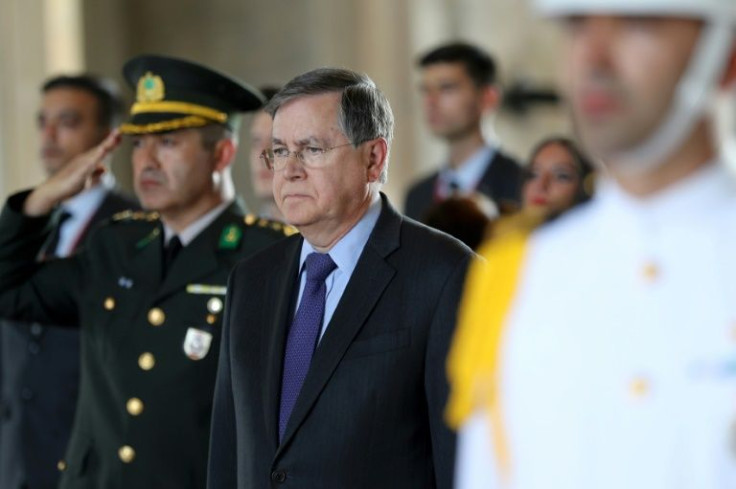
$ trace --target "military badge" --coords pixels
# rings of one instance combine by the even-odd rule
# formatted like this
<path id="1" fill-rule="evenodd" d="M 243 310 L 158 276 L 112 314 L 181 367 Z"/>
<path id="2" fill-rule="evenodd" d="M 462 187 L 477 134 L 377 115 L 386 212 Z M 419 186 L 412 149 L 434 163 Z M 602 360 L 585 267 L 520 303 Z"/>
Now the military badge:
<path id="1" fill-rule="evenodd" d="M 160 232 L 160 228 L 154 228 L 147 236 L 143 238 L 139 241 L 135 245 L 137 249 L 141 249 L 149 244 L 159 236 Z"/>
<path id="2" fill-rule="evenodd" d="M 188 284 L 186 288 L 186 292 L 190 294 L 216 295 L 220 295 L 224 296 L 227 292 L 227 287 L 225 286 L 214 285 L 200 284 Z"/>
<path id="3" fill-rule="evenodd" d="M 137 102 L 142 103 L 146 103 L 157 102 L 163 100 L 165 96 L 165 90 L 163 81 L 160 76 L 153 75 L 151 72 L 147 72 L 144 76 L 139 79 L 137 86 Z"/>
<path id="4" fill-rule="evenodd" d="M 193 360 L 201 360 L 208 354 L 212 340 L 212 334 L 208 332 L 195 328 L 190 327 L 187 331 L 184 342 L 183 348 L 186 355 Z"/>
<path id="5" fill-rule="evenodd" d="M 219 249 L 236 249 L 238 246 L 242 237 L 242 230 L 237 226 L 233 224 L 225 228 L 222 233 L 220 238 L 219 245 Z"/>

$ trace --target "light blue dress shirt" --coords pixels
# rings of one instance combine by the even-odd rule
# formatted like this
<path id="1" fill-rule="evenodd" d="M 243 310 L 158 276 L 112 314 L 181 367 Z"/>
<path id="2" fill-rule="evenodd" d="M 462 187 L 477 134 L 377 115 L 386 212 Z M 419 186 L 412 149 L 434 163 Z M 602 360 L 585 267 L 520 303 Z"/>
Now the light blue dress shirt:
<path id="1" fill-rule="evenodd" d="M 108 189 L 102 185 L 97 185 L 74 196 L 61 204 L 64 209 L 72 215 L 61 226 L 59 230 L 59 241 L 55 250 L 48 250 L 58 257 L 65 257 L 70 255 L 76 248 L 80 240 L 82 235 L 89 225 L 94 215 L 97 211 L 107 195 Z"/>
<path id="2" fill-rule="evenodd" d="M 476 152 L 456 169 L 445 167 L 440 171 L 437 191 L 440 198 L 447 198 L 452 192 L 450 187 L 451 181 L 456 184 L 460 193 L 465 194 L 474 192 L 481 179 L 491 164 L 492 158 L 496 151 L 494 147 L 484 146 Z"/>
<path id="3" fill-rule="evenodd" d="M 381 198 L 377 197 L 368 210 L 356 225 L 327 252 L 338 267 L 325 279 L 326 287 L 326 295 L 325 310 L 320 335 L 321 339 L 333 315 L 350 279 L 364 248 L 377 221 L 381 210 Z M 301 249 L 299 273 L 300 286 L 297 304 L 298 309 L 306 283 L 306 271 L 304 265 L 307 256 L 316 251 L 305 238 Z"/>

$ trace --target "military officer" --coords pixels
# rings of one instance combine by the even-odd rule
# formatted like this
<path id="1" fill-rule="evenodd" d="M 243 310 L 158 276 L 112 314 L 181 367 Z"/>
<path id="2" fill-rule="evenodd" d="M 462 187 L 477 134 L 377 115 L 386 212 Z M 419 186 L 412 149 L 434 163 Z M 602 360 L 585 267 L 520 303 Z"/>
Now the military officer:
<path id="1" fill-rule="evenodd" d="M 162 56 L 139 56 L 125 64 L 124 76 L 138 93 L 128 122 L 120 130 L 133 138 L 132 166 L 136 193 L 147 212 L 122 212 L 90 238 L 85 249 L 72 257 L 38 264 L 33 260 L 49 231 L 49 213 L 58 202 L 80 190 L 89 176 L 104 171 L 100 161 L 119 143 L 120 135 L 115 132 L 100 145 L 76 159 L 33 190 L 11 196 L 0 216 L 0 314 L 9 317 L 81 326 L 82 370 L 78 408 L 66 458 L 59 462 L 63 488 L 204 488 L 210 418 L 227 276 L 236 261 L 277 240 L 291 231 L 282 225 L 244 214 L 234 195 L 230 167 L 236 152 L 239 113 L 261 107 L 261 94 L 240 82 L 198 64 Z"/>
<path id="2" fill-rule="evenodd" d="M 736 487 L 736 244 L 736 185 L 717 149 L 706 104 L 718 87 L 733 87 L 736 80 L 736 3 L 732 0 L 537 0 L 545 12 L 564 18 L 566 90 L 581 138 L 589 150 L 605 163 L 608 176 L 599 186 L 593 202 L 530 234 L 520 229 L 487 244 L 481 253 L 488 258 L 487 269 L 477 265 L 471 274 L 449 367 L 454 387 L 448 417 L 461 428 L 457 469 L 458 488 L 565 489 L 723 489 Z"/>

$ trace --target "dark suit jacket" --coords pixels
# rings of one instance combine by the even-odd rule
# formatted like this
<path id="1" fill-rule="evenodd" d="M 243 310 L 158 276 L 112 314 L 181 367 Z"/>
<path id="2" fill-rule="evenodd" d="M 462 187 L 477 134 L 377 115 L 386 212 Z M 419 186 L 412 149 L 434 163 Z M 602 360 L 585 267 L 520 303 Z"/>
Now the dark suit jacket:
<path id="1" fill-rule="evenodd" d="M 412 489 L 451 488 L 455 437 L 443 424 L 442 413 L 447 393 L 444 365 L 466 268 L 473 253 L 454 239 L 400 216 L 383 196 L 382 212 L 315 354 L 280 446 L 278 439 L 278 416 L 283 357 L 287 331 L 293 315 L 302 237 L 292 237 L 240 264 L 231 275 L 215 399 L 208 484 L 208 489 L 312 488 L 349 489 Z"/>
<path id="2" fill-rule="evenodd" d="M 245 216 L 234 202 L 181 251 L 163 280 L 162 225 L 156 214 L 125 212 L 97 230 L 80 253 L 68 258 L 38 263 L 33 260 L 48 231 L 48 218 L 27 218 L 20 213 L 24 194 L 12 196 L 0 216 L 0 316 L 81 327 L 81 381 L 77 410 L 60 487 L 64 489 L 192 489 L 205 487 L 212 402 L 221 329 L 224 292 L 229 272 L 237 261 L 284 237 L 283 225 Z M 192 356 L 193 348 L 209 337 L 212 343 Z"/>
<path id="3" fill-rule="evenodd" d="M 492 199 L 501 209 L 518 208 L 520 204 L 520 193 L 522 182 L 522 170 L 518 163 L 509 156 L 499 150 L 495 150 L 490 163 L 477 186 L 476 190 Z M 404 207 L 406 215 L 417 220 L 422 220 L 427 211 L 437 202 L 435 198 L 435 187 L 440 172 L 436 172 L 412 185 L 408 192 Z"/>
<path id="4" fill-rule="evenodd" d="M 1 321 L 0 328 L 0 489 L 57 489 L 60 472 L 56 464 L 63 458 L 69 438 L 77 402 L 80 370 L 80 343 L 78 330 L 52 327 L 38 323 L 30 324 L 23 322 Z M 138 209 L 137 203 L 118 192 L 109 190 L 80 236 L 77 247 L 83 246 L 92 229 L 116 213 L 126 209 Z"/>

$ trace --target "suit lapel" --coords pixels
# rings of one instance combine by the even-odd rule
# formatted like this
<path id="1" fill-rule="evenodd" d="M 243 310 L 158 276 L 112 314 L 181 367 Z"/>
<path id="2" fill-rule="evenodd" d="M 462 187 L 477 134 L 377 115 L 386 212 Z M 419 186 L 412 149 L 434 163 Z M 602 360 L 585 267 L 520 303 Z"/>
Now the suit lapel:
<path id="1" fill-rule="evenodd" d="M 502 155 L 497 148 L 493 153 L 493 154 L 484 173 L 481 178 L 475 190 L 490 196 L 495 196 L 496 190 L 494 184 L 498 179 L 503 170 L 503 163 L 504 163 Z"/>
<path id="2" fill-rule="evenodd" d="M 382 193 L 382 210 L 378 221 L 366 245 L 322 339 L 314 354 L 310 368 L 293 410 L 281 445 L 276 456 L 283 450 L 303 422 L 341 360 L 344 354 L 364 324 L 397 271 L 384 259 L 399 246 L 399 238 L 401 218 Z M 278 356 L 279 360 L 283 358 L 283 341 L 282 349 Z"/>
<path id="3" fill-rule="evenodd" d="M 296 290 L 300 252 L 303 240 L 299 237 L 291 240 L 284 252 L 283 259 L 276 264 L 272 275 L 275 279 L 271 287 L 276 299 L 270 324 L 267 325 L 266 333 L 262 337 L 262 351 L 265 355 L 264 362 L 266 366 L 265 379 L 265 390 L 264 417 L 267 427 L 269 439 L 278 447 L 278 429 L 280 404 L 280 395 L 283 366 L 283 357 L 287 333 L 291 322 Z"/>

